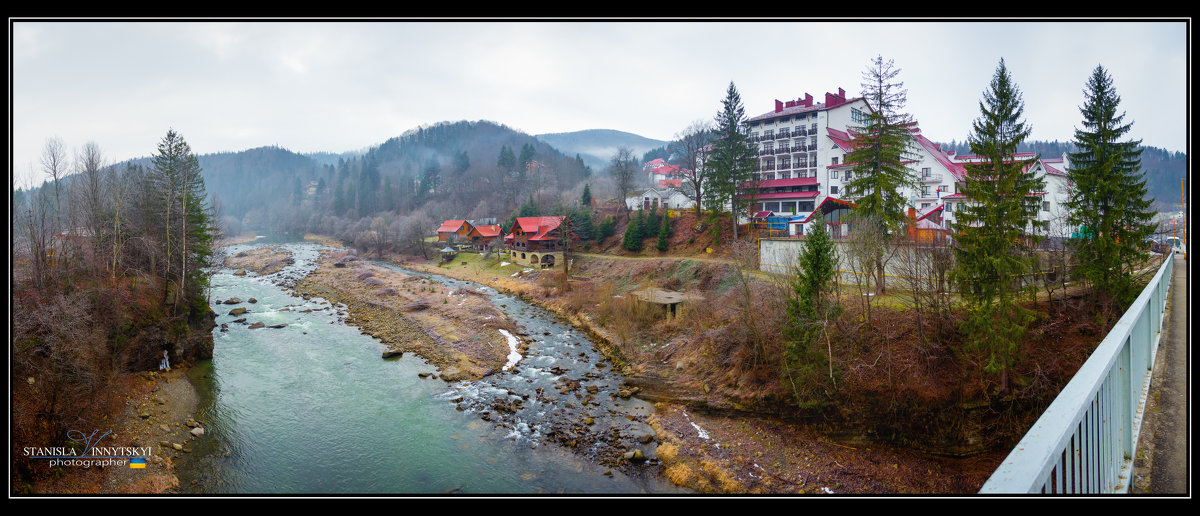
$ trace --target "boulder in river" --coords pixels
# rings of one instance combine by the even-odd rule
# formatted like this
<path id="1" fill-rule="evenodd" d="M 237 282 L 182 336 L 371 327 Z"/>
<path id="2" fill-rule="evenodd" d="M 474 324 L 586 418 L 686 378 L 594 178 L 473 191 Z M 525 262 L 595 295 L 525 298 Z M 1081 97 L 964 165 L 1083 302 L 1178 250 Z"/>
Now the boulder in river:
<path id="1" fill-rule="evenodd" d="M 229 315 L 240 315 L 248 312 L 248 310 L 244 307 L 237 307 L 239 308 L 235 308 L 229 312 Z"/>
<path id="2" fill-rule="evenodd" d="M 242 299 L 241 301 L 240 298 L 235 297 L 225 301 L 224 300 L 224 304 L 229 304 L 231 305 L 238 304 L 242 303 Z"/>
<path id="3" fill-rule="evenodd" d="M 238 276 L 245 276 L 247 272 L 243 269 L 239 269 L 233 273 L 233 275 Z"/>
<path id="4" fill-rule="evenodd" d="M 386 359 L 391 358 L 398 358 L 402 356 L 403 352 L 399 350 L 389 349 L 383 351 L 382 358 Z"/>
<path id="5" fill-rule="evenodd" d="M 266 325 L 262 322 L 260 321 L 249 326 L 248 329 L 253 329 L 262 328 Z"/>
<path id="6" fill-rule="evenodd" d="M 249 298 L 248 302 L 252 304 L 255 303 L 257 303 L 257 299 L 252 297 L 250 298 Z"/>
<path id="7" fill-rule="evenodd" d="M 283 328 L 287 326 L 289 326 L 285 323 L 282 323 L 278 324 L 269 326 L 269 328 L 280 329 L 278 328 Z"/>

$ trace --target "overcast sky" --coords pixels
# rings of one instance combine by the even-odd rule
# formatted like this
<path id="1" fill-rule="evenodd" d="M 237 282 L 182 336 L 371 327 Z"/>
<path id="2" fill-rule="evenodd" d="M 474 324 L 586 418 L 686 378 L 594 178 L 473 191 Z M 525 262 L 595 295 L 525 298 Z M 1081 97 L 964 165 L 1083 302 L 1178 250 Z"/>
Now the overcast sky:
<path id="1" fill-rule="evenodd" d="M 964 140 L 979 112 L 979 102 L 1002 56 L 1022 93 L 1033 140 L 1070 140 L 1080 123 L 1084 84 L 1098 63 L 1110 71 L 1135 138 L 1147 145 L 1187 152 L 1190 102 L 1187 26 L 1184 21 L 1042 22 L 730 22 L 726 21 L 600 22 L 362 22 L 28 21 L 11 19 L 11 165 L 18 183 L 35 168 L 47 138 L 60 137 L 71 152 L 90 140 L 98 144 L 109 163 L 152 154 L 169 127 L 179 131 L 198 155 L 276 145 L 298 152 L 360 150 L 421 125 L 458 120 L 491 120 L 531 134 L 613 128 L 665 141 L 696 119 L 712 120 L 731 80 L 740 91 L 748 118 L 773 110 L 773 102 L 845 89 L 850 96 L 860 94 L 863 71 L 876 54 L 895 61 L 908 93 L 907 111 L 916 117 L 925 135 L 935 141 Z"/>

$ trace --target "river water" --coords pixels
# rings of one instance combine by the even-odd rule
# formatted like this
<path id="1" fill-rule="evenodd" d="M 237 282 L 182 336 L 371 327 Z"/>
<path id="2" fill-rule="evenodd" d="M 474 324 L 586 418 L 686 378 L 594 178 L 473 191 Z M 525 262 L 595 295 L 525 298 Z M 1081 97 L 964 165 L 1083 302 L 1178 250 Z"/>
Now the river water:
<path id="1" fill-rule="evenodd" d="M 644 416 L 653 409 L 648 403 L 611 397 L 621 380 L 597 364 L 603 360 L 585 335 L 534 306 L 473 283 L 425 275 L 448 286 L 480 289 L 519 323 L 532 343 L 515 367 L 480 380 L 453 383 L 419 377 L 417 373 L 436 372 L 434 367 L 410 353 L 398 359 L 380 359 L 384 346 L 378 340 L 342 323 L 337 308 L 318 298 L 303 300 L 283 288 L 313 269 L 321 247 L 312 243 L 286 243 L 296 264 L 269 276 L 234 276 L 229 268 L 213 270 L 211 300 L 257 298 L 257 304 L 212 305 L 217 313 L 213 359 L 190 370 L 202 400 L 195 416 L 207 433 L 192 444 L 193 452 L 179 460 L 182 492 L 257 494 L 444 494 L 683 493 L 653 472 L 653 460 L 626 473 L 582 458 L 603 452 L 604 441 L 589 442 L 576 454 L 555 443 L 577 420 L 592 416 L 591 433 L 608 433 L 630 442 L 648 431 Z M 251 329 L 233 320 L 243 317 L 270 325 L 285 323 L 287 327 Z M 259 243 L 225 247 L 224 252 L 233 254 L 265 244 Z M 562 393 L 557 387 L 573 380 L 578 389 Z M 518 410 L 497 412 L 493 408 L 499 401 Z M 236 305 L 250 311 L 235 317 L 227 314 Z M 589 404 L 578 398 L 593 386 Z"/>

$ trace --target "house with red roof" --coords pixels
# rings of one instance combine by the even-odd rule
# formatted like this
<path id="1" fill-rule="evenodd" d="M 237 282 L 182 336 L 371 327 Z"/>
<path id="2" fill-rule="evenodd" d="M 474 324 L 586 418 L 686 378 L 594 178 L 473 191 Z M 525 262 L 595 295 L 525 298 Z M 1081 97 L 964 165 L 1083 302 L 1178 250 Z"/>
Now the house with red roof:
<path id="1" fill-rule="evenodd" d="M 459 219 L 460 220 L 446 220 L 437 230 L 439 241 L 450 242 L 465 241 L 472 228 L 471 224 L 468 221 Z"/>
<path id="2" fill-rule="evenodd" d="M 498 224 L 490 224 L 486 225 L 473 225 L 466 238 L 474 248 L 481 250 L 486 250 L 491 244 L 504 244 L 503 235 L 503 228 Z"/>
<path id="3" fill-rule="evenodd" d="M 567 216 L 545 216 L 541 217 L 518 217 L 513 223 L 508 236 L 504 239 L 508 246 L 510 258 L 513 262 L 522 263 L 545 268 L 550 267 L 562 260 L 561 231 L 561 226 L 567 220 Z"/>

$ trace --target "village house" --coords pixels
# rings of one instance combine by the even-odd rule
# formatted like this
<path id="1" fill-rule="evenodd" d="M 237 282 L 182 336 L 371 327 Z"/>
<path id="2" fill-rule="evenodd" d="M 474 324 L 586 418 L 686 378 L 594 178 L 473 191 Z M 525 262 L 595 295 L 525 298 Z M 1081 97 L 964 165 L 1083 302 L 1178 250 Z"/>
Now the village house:
<path id="1" fill-rule="evenodd" d="M 503 228 L 498 224 L 487 224 L 485 225 L 472 225 L 467 237 L 472 247 L 479 250 L 486 250 L 490 245 L 497 244 L 503 244 Z"/>
<path id="2" fill-rule="evenodd" d="M 541 217 L 518 217 L 514 222 L 508 234 L 504 239 L 508 244 L 510 258 L 511 262 L 546 268 L 551 267 L 562 261 L 561 227 L 565 220 L 566 216 L 545 216 Z"/>
<path id="3" fill-rule="evenodd" d="M 649 188 L 641 192 L 636 192 L 626 197 L 626 205 L 631 210 L 643 209 L 648 210 L 656 210 L 664 206 L 668 209 L 675 210 L 686 210 L 695 208 L 695 201 L 689 193 L 690 189 L 683 187 L 675 188 L 670 187 L 666 188 Z"/>
<path id="4" fill-rule="evenodd" d="M 472 229 L 471 225 L 467 220 L 447 220 L 438 228 L 437 233 L 439 241 L 448 242 L 452 242 L 467 241 L 468 236 Z"/>

